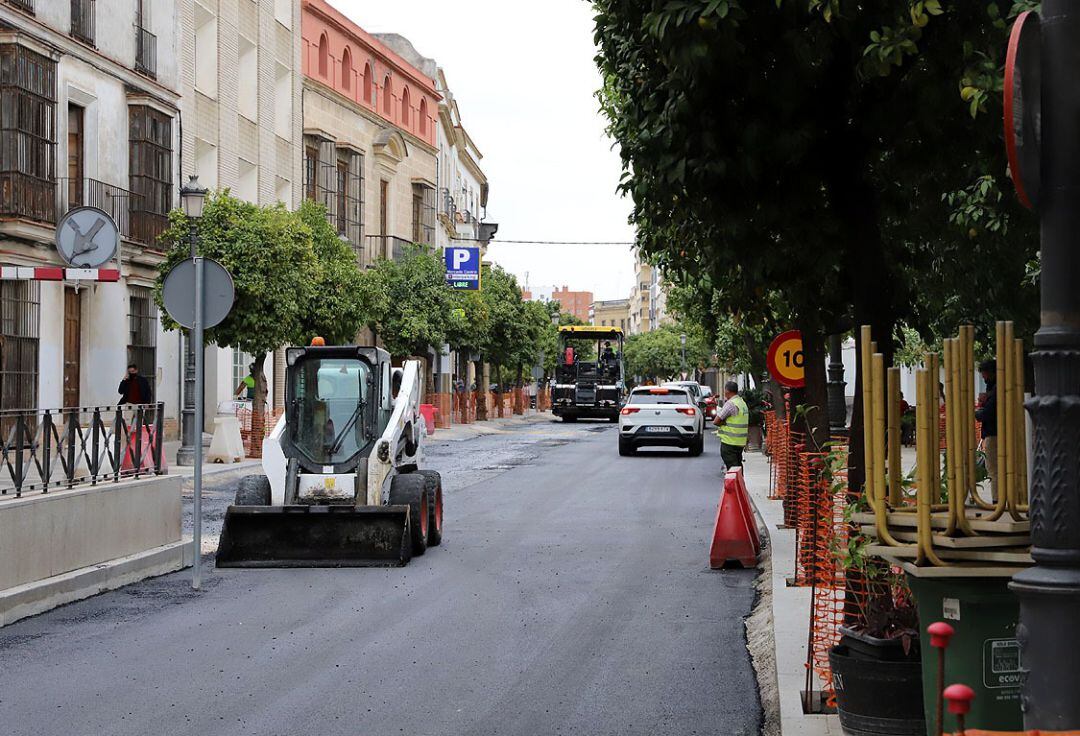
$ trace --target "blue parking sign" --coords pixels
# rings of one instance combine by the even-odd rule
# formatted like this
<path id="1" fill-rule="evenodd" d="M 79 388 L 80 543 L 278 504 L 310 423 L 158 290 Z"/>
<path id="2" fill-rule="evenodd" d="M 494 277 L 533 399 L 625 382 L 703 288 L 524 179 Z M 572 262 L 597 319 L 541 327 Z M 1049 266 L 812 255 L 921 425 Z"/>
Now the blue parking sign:
<path id="1" fill-rule="evenodd" d="M 453 289 L 466 290 L 479 290 L 481 279 L 481 248 L 472 246 L 468 247 L 453 246 L 446 248 L 444 253 L 446 268 L 446 276 L 448 285 Z"/>

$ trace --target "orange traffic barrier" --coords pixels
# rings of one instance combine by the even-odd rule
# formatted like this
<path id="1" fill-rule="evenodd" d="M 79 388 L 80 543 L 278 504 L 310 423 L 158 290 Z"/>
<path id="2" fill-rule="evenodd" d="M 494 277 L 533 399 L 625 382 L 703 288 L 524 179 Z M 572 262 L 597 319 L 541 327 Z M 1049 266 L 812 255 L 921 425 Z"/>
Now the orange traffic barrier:
<path id="1" fill-rule="evenodd" d="M 736 561 L 746 567 L 756 566 L 760 548 L 760 540 L 755 517 L 752 511 L 741 469 L 737 468 L 726 473 L 716 518 L 710 552 L 710 568 L 715 569 L 722 568 L 727 562 Z"/>

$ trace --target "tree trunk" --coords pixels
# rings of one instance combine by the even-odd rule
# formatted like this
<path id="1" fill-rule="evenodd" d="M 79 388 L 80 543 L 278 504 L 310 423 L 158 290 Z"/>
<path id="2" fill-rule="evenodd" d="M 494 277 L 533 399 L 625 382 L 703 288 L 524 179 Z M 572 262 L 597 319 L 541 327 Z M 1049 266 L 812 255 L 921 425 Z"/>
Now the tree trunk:
<path id="1" fill-rule="evenodd" d="M 824 333 L 812 326 L 796 323 L 802 337 L 805 386 L 797 392 L 793 392 L 793 409 L 796 402 L 805 408 L 794 424 L 795 431 L 803 433 L 806 439 L 806 451 L 819 453 L 830 439 L 827 406 L 827 386 L 825 356 L 825 340 Z"/>
<path id="2" fill-rule="evenodd" d="M 252 408 L 251 425 L 249 436 L 249 444 L 247 455 L 253 458 L 261 457 L 261 447 L 265 434 L 266 419 L 265 414 L 266 401 L 268 390 L 264 369 L 266 354 L 262 353 L 253 357 L 254 366 L 255 390 Z"/>

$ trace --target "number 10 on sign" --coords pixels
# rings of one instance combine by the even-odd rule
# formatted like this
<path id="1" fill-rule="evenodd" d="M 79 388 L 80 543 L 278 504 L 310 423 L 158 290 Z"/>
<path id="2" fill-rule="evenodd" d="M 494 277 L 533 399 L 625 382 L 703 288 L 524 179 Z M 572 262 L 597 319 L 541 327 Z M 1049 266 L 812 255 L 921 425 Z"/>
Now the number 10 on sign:
<path id="1" fill-rule="evenodd" d="M 801 333 L 795 329 L 778 335 L 771 344 L 767 356 L 767 365 L 770 373 L 777 382 L 786 387 L 793 388 L 802 388 L 805 384 L 805 378 L 804 357 Z"/>

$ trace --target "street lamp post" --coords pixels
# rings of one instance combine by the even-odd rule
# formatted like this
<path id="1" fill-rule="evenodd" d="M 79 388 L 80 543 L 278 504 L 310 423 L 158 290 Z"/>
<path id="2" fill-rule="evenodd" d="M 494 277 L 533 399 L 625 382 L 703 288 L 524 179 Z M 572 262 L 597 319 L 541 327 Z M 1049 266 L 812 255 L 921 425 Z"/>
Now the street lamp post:
<path id="1" fill-rule="evenodd" d="M 827 398 L 828 415 L 830 423 L 830 429 L 835 433 L 843 431 L 846 427 L 847 413 L 845 397 L 845 390 L 844 369 L 842 351 L 842 337 L 839 333 L 829 337 L 829 352 Z"/>
<path id="2" fill-rule="evenodd" d="M 195 411 L 195 351 L 190 330 L 185 337 L 185 351 L 183 389 L 183 405 L 181 421 L 181 447 L 177 454 L 177 464 L 181 466 L 193 466 L 195 458 L 195 441 L 201 442 L 201 428 L 196 432 Z M 188 218 L 189 230 L 189 250 L 191 259 L 197 256 L 197 221 L 201 216 L 207 190 L 200 186 L 196 176 L 192 175 L 187 183 L 180 191 L 182 208 Z"/>
<path id="3" fill-rule="evenodd" d="M 1074 71 L 1080 63 L 1080 9 L 1076 0 L 1043 0 L 1041 15 L 1041 182 L 1038 206 L 1041 234 L 1041 326 L 1034 339 L 1035 396 L 1026 403 L 1034 425 L 1030 518 L 1034 566 L 1014 576 L 1011 587 L 1020 600 L 1020 621 L 1017 630 L 1025 676 L 1021 699 L 1026 729 L 1061 731 L 1080 729 L 1080 656 L 1080 627 L 1075 625 L 1080 603 L 1080 460 L 1076 450 L 1080 442 L 1080 260 L 1077 256 L 1076 233 L 1080 232 L 1080 90 Z"/>
<path id="4" fill-rule="evenodd" d="M 683 373 L 684 379 L 686 376 L 686 358 L 685 349 L 687 341 L 687 334 L 680 334 L 681 354 L 681 369 Z"/>

